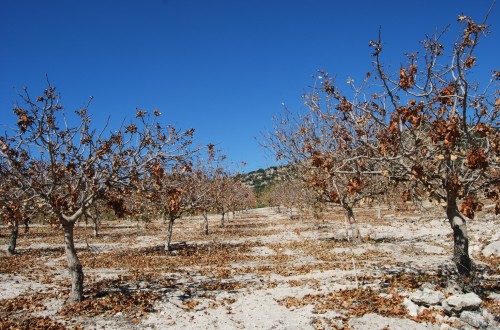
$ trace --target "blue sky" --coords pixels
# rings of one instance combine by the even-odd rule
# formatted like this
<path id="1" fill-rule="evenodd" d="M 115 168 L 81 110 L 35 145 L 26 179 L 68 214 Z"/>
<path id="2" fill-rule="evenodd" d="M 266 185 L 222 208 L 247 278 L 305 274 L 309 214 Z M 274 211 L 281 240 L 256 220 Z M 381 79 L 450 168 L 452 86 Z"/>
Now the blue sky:
<path id="1" fill-rule="evenodd" d="M 234 162 L 247 161 L 247 172 L 274 164 L 258 144 L 262 132 L 272 129 L 272 117 L 280 113 L 283 103 L 295 111 L 302 108 L 300 97 L 307 91 L 317 70 L 325 69 L 342 81 L 350 76 L 359 82 L 371 67 L 369 40 L 376 39 L 381 26 L 385 62 L 395 68 L 405 61 L 403 53 L 417 50 L 423 37 L 452 23 L 449 40 L 456 38 L 456 17 L 462 13 L 481 21 L 490 6 L 491 1 L 459 0 L 404 2 L 400 1 L 240 0 L 123 0 L 119 1 L 103 0 L 0 0 L 0 125 L 13 124 L 11 109 L 18 99 L 17 94 L 25 85 L 35 95 L 44 90 L 46 73 L 60 93 L 67 111 L 84 106 L 90 95 L 95 96 L 90 109 L 97 127 L 101 127 L 109 116 L 116 127 L 126 117 L 132 117 L 137 107 L 151 111 L 157 107 L 164 115 L 162 120 L 181 128 L 195 128 L 196 143 L 216 143 Z M 493 33 L 483 40 L 478 59 L 478 73 L 486 74 L 499 69 L 500 37 L 500 3 L 488 18 Z"/>

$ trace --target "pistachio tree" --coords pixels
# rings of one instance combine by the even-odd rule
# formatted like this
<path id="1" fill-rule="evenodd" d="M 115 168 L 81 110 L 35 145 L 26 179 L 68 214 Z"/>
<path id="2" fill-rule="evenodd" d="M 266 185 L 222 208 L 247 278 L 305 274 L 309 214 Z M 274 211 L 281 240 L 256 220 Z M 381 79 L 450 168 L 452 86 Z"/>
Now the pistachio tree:
<path id="1" fill-rule="evenodd" d="M 174 223 L 178 219 L 184 214 L 190 211 L 192 206 L 189 196 L 189 191 L 192 189 L 190 177 L 191 168 L 188 166 L 176 166 L 170 169 L 165 167 L 165 163 L 155 162 L 149 169 L 149 176 L 140 181 L 140 193 L 143 197 L 143 201 L 152 205 L 152 208 L 159 212 L 164 224 L 168 221 L 167 236 L 165 243 L 165 251 L 171 254 L 171 241 Z"/>
<path id="2" fill-rule="evenodd" d="M 57 228 L 61 228 L 72 286 L 68 300 L 70 302 L 83 300 L 84 273 L 75 248 L 74 231 L 75 224 L 96 202 L 102 199 L 120 215 L 125 211 L 124 196 L 158 159 L 175 164 L 184 157 L 184 147 L 191 143 L 193 130 L 181 131 L 172 127 L 162 127 L 159 120 L 160 114 L 157 109 L 151 114 L 141 110 L 137 111 L 136 118 L 128 124 L 123 124 L 116 130 L 108 132 L 106 126 L 100 130 L 93 128 L 92 118 L 88 112 L 88 105 L 73 112 L 66 112 L 54 87 L 48 82 L 48 86 L 40 96 L 32 98 L 26 87 L 20 96 L 21 102 L 14 107 L 13 112 L 17 119 L 17 125 L 14 129 L 6 131 L 0 139 L 1 157 L 10 179 L 16 181 L 47 215 L 52 225 Z"/>
<path id="3" fill-rule="evenodd" d="M 24 225 L 25 231 L 29 230 L 30 217 L 35 213 L 35 209 L 33 206 L 33 202 L 29 197 L 24 187 L 11 176 L 7 167 L 3 162 L 4 160 L 2 157 L 0 165 L 0 221 L 7 225 L 10 231 L 10 236 L 7 251 L 10 255 L 16 254 L 17 239 L 18 239 L 20 225 Z"/>
<path id="4" fill-rule="evenodd" d="M 347 139 L 358 137 L 359 147 L 349 149 L 360 152 L 349 153 L 351 158 L 358 158 L 350 167 L 362 160 L 362 167 L 386 181 L 397 185 L 402 192 L 402 199 L 433 200 L 442 205 L 453 233 L 453 259 L 461 279 L 470 279 L 473 274 L 473 264 L 469 254 L 469 236 L 467 230 L 467 219 L 473 218 L 486 198 L 496 203 L 495 212 L 499 213 L 499 184 L 500 136 L 498 123 L 500 107 L 499 87 L 500 73 L 496 70 L 486 77 L 473 74 L 479 60 L 476 53 L 482 39 L 490 30 L 485 23 L 478 24 L 470 17 L 459 15 L 459 35 L 448 48 L 443 42 L 447 33 L 434 34 L 423 41 L 421 51 L 406 54 L 405 62 L 394 73 L 383 59 L 383 44 L 380 31 L 378 40 L 373 40 L 368 44 L 373 50 L 373 70 L 367 74 L 362 85 L 350 92 L 342 92 L 334 79 L 326 77 L 322 83 L 322 89 L 335 100 L 343 121 L 351 121 L 351 128 L 357 122 L 369 125 L 365 129 L 335 130 L 335 136 L 342 138 L 330 149 L 335 151 L 347 140 L 341 137 L 347 134 Z M 320 153 L 320 159 L 313 161 L 325 168 L 325 158 Z M 319 141 L 325 140 L 321 134 Z"/>
<path id="5" fill-rule="evenodd" d="M 374 146 L 376 142 L 376 128 L 374 120 L 366 113 L 353 108 L 347 98 L 336 88 L 326 72 L 321 72 L 311 92 L 303 96 L 307 111 L 297 114 L 287 109 L 274 120 L 274 131 L 265 136 L 265 146 L 271 150 L 279 161 L 284 161 L 296 171 L 295 176 L 303 180 L 316 194 L 316 198 L 310 200 L 339 205 L 344 209 L 346 220 L 349 224 L 353 241 L 360 242 L 361 238 L 353 209 L 362 200 L 383 193 L 382 172 L 376 160 L 377 156 Z M 360 90 L 350 81 L 356 99 Z"/>
<path id="6" fill-rule="evenodd" d="M 350 89 L 343 92 L 336 80 L 323 73 L 319 76 L 322 98 L 313 92 L 305 101 L 310 111 L 304 115 L 286 115 L 276 120 L 275 131 L 268 140 L 268 144 L 279 159 L 283 159 L 303 167 L 304 178 L 311 174 L 310 182 L 330 199 L 348 207 L 364 196 L 383 193 L 384 182 L 395 182 L 403 191 L 402 197 L 417 200 L 432 199 L 441 204 L 452 229 L 454 250 L 453 258 L 461 279 L 469 279 L 473 274 L 473 264 L 469 255 L 469 236 L 467 230 L 467 219 L 471 219 L 482 206 L 482 201 L 490 198 L 495 204 L 494 212 L 499 213 L 500 153 L 499 113 L 500 109 L 499 72 L 493 70 L 489 76 L 477 76 L 474 71 L 480 61 L 477 52 L 481 40 L 490 32 L 485 20 L 479 24 L 469 17 L 460 14 L 458 18 L 459 31 L 456 40 L 445 47 L 446 33 L 433 34 L 422 41 L 420 51 L 406 54 L 405 62 L 395 72 L 383 61 L 383 44 L 380 30 L 378 39 L 370 41 L 369 45 L 373 50 L 373 69 L 367 73 L 361 85 L 357 86 L 349 79 Z"/>
<path id="7" fill-rule="evenodd" d="M 434 200 L 441 204 L 445 212 L 453 233 L 454 251 L 453 256 L 459 275 L 463 278 L 470 278 L 473 273 L 473 266 L 469 253 L 469 236 L 467 230 L 467 219 L 472 219 L 481 206 L 484 199 L 489 198 L 496 202 L 496 212 L 499 213 L 500 153 L 499 113 L 500 107 L 499 71 L 491 71 L 491 76 L 474 76 L 474 69 L 481 60 L 476 54 L 481 40 L 490 31 L 485 21 L 479 25 L 470 17 L 459 15 L 458 20 L 460 35 L 447 47 L 443 41 L 445 34 L 436 34 L 425 39 L 420 52 L 406 54 L 406 61 L 397 72 L 391 72 L 383 61 L 383 46 L 380 36 L 378 40 L 370 42 L 375 60 L 374 84 L 379 88 L 376 92 L 372 92 L 368 101 L 356 102 L 351 105 L 371 114 L 380 124 L 381 129 L 378 134 L 378 152 L 382 155 L 388 177 L 407 188 L 403 196 Z"/>

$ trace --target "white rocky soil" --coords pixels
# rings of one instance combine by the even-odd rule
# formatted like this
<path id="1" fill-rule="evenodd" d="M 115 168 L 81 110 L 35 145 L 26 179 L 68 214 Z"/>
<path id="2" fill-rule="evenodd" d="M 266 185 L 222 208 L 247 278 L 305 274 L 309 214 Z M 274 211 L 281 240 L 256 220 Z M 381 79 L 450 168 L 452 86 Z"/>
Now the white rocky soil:
<path id="1" fill-rule="evenodd" d="M 437 212 L 424 215 L 384 210 L 381 219 L 376 218 L 376 210 L 356 210 L 364 242 L 357 245 L 348 242 L 342 213 L 338 210 L 326 215 L 324 221 L 306 219 L 290 220 L 269 207 L 239 214 L 224 227 L 219 227 L 219 216 L 210 216 L 211 231 L 210 235 L 202 235 L 202 221 L 199 217 L 185 218 L 175 224 L 173 241 L 186 242 L 186 246 L 169 255 L 161 250 L 165 236 L 164 225 L 157 220 L 148 224 L 116 220 L 103 223 L 101 238 L 91 238 L 91 229 L 81 224 L 76 236 L 78 252 L 84 266 L 87 301 L 71 306 L 63 304 L 69 285 L 60 233 L 35 225 L 29 233 L 19 235 L 18 255 L 7 257 L 8 230 L 2 227 L 0 239 L 0 326 L 50 325 L 54 328 L 157 329 L 451 329 L 500 329 L 500 242 L 499 219 L 484 213 L 468 223 L 471 255 L 477 266 L 479 275 L 475 293 L 458 285 L 453 263 L 451 229 L 444 216 Z"/>

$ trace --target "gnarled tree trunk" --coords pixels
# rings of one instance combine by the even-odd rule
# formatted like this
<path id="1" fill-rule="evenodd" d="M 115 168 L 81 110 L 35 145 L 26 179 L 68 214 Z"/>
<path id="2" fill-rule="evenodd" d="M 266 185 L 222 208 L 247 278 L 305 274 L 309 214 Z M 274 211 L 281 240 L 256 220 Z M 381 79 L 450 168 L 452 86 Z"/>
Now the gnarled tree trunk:
<path id="1" fill-rule="evenodd" d="M 12 228 L 9 242 L 8 251 L 9 255 L 14 255 L 16 252 L 17 239 L 19 230 L 19 224 L 17 220 L 14 220 L 13 224 L 13 228 Z"/>
<path id="2" fill-rule="evenodd" d="M 207 236 L 209 233 L 209 227 L 207 211 L 205 210 L 203 210 L 204 227 L 204 232 Z"/>
<path id="3" fill-rule="evenodd" d="M 63 225 L 65 249 L 67 260 L 69 272 L 70 273 L 72 286 L 70 294 L 68 298 L 68 302 L 78 302 L 83 300 L 83 286 L 84 278 L 83 269 L 81 264 L 76 253 L 74 242 L 74 222 L 70 222 L 69 224 Z"/>
<path id="4" fill-rule="evenodd" d="M 175 217 L 170 216 L 169 219 L 167 234 L 167 240 L 165 244 L 165 251 L 168 251 L 166 252 L 171 253 L 170 247 L 172 234 L 173 230 L 173 226 L 175 221 Z"/>
<path id="5" fill-rule="evenodd" d="M 93 225 L 93 237 L 96 238 L 98 237 L 98 230 L 99 214 L 96 208 L 94 216 L 89 212 L 88 211 L 84 213 L 85 217 L 86 227 L 88 223 L 88 219 L 89 217 L 92 221 Z"/>
<path id="6" fill-rule="evenodd" d="M 468 250 L 469 246 L 469 240 L 467 230 L 465 217 L 460 213 L 455 199 L 449 199 L 447 205 L 446 214 L 447 212 L 447 217 L 453 231 L 454 247 L 453 259 L 455 263 L 460 276 L 470 278 L 472 274 L 472 262 L 470 258 Z"/>
<path id="7" fill-rule="evenodd" d="M 221 227 L 224 227 L 225 225 L 225 212 L 226 211 L 222 210 L 221 225 Z"/>
<path id="8" fill-rule="evenodd" d="M 344 209 L 346 213 L 346 218 L 349 224 L 351 231 L 352 239 L 354 243 L 360 243 L 362 240 L 358 225 L 355 219 L 354 213 L 352 209 L 353 208 L 348 205 L 344 204 Z"/>
<path id="9" fill-rule="evenodd" d="M 94 219 L 94 217 L 92 218 L 93 222 L 93 237 L 96 238 L 98 237 L 98 218 L 97 215 Z"/>

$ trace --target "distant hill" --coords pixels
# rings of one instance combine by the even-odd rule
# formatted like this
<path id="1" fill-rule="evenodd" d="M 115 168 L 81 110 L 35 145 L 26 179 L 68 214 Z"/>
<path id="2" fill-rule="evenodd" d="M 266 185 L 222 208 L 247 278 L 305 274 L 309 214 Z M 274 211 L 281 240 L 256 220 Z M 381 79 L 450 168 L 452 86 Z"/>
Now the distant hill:
<path id="1" fill-rule="evenodd" d="M 286 179 L 286 175 L 287 167 L 281 166 L 279 167 L 273 166 L 266 169 L 260 169 L 245 174 L 241 174 L 237 176 L 237 180 L 250 187 L 253 189 L 257 196 L 260 196 L 265 189 L 271 186 L 276 182 L 283 181 Z"/>

